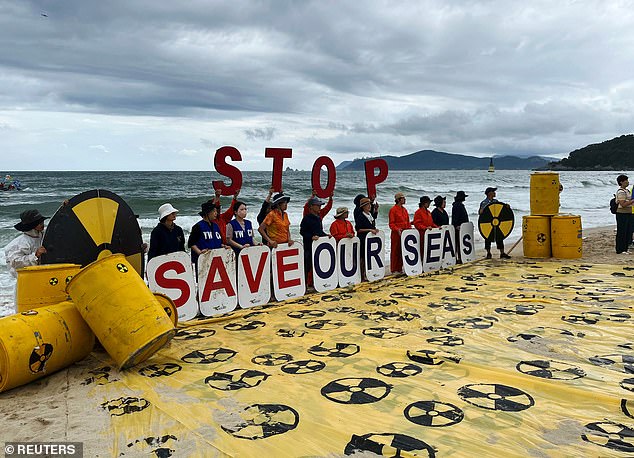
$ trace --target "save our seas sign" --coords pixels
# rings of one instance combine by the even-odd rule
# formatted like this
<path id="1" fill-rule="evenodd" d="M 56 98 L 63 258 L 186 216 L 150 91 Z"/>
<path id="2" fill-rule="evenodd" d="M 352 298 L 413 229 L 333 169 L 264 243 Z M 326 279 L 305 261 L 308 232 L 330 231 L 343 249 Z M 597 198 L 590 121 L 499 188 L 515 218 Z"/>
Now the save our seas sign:
<path id="1" fill-rule="evenodd" d="M 306 277 L 303 246 L 299 241 L 291 245 L 281 244 L 273 249 L 263 246 L 246 247 L 237 254 L 232 250 L 222 248 L 208 251 L 198 258 L 198 282 L 188 254 L 183 251 L 156 257 L 148 261 L 147 272 L 150 290 L 165 294 L 173 300 L 177 308 L 179 320 L 190 320 L 201 314 L 208 317 L 229 312 L 238 307 L 247 308 L 268 303 L 272 297 L 279 301 L 300 297 L 306 294 Z M 376 235 L 368 233 L 364 248 L 357 237 L 343 239 L 337 243 L 331 237 L 321 237 L 312 245 L 313 280 L 315 289 L 320 292 L 360 283 L 363 277 L 372 282 L 382 279 L 385 274 L 385 234 L 380 230 Z M 463 262 L 469 262 L 475 259 L 473 223 L 463 223 L 457 235 L 453 225 L 425 231 L 422 235 L 417 229 L 404 230 L 401 235 L 402 256 L 405 275 L 413 276 L 457 264 L 458 254 Z M 365 262 L 360 262 L 362 255 Z"/>

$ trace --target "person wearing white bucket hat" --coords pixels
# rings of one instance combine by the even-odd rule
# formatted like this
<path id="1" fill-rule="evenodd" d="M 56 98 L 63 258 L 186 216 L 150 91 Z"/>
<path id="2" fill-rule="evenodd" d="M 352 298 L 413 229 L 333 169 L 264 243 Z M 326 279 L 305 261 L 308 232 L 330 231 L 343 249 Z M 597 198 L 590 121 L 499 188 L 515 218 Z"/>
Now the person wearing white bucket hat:
<path id="1" fill-rule="evenodd" d="M 150 238 L 150 245 L 148 253 L 148 261 L 154 257 L 180 251 L 185 251 L 185 242 L 183 229 L 174 223 L 178 210 L 173 207 L 171 203 L 165 203 L 159 207 L 158 211 L 159 215 L 159 224 L 152 230 Z"/>

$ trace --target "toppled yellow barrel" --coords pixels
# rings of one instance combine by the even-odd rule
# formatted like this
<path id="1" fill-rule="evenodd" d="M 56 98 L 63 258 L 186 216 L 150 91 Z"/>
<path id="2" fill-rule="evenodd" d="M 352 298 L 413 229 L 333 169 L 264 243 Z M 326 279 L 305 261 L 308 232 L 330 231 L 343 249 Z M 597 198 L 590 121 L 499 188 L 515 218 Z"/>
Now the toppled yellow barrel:
<path id="1" fill-rule="evenodd" d="M 178 323 L 178 312 L 173 300 L 164 294 L 155 292 L 154 295 L 159 302 L 163 308 L 165 312 L 172 322 L 175 327 Z"/>
<path id="2" fill-rule="evenodd" d="M 110 356 L 114 359 L 120 369 L 127 369 L 147 359 L 168 342 L 175 333 L 174 325 L 159 302 L 145 284 L 124 255 L 118 254 L 109 256 L 91 263 L 74 276 L 68 285 L 67 290 L 77 308 Z"/>
<path id="3" fill-rule="evenodd" d="M 66 291 L 66 287 L 72 277 L 81 270 L 81 265 L 75 264 L 64 263 L 58 264 L 31 266 L 17 270 L 17 280 L 16 299 L 17 311 L 21 312 L 41 307 L 47 305 L 57 304 L 68 299 L 68 295 Z"/>
<path id="4" fill-rule="evenodd" d="M 72 303 L 66 300 L 60 303 L 0 318 L 0 388 L 0 392 L 31 382 L 68 366 L 86 357 L 92 350 L 94 344 L 95 336 Z"/>

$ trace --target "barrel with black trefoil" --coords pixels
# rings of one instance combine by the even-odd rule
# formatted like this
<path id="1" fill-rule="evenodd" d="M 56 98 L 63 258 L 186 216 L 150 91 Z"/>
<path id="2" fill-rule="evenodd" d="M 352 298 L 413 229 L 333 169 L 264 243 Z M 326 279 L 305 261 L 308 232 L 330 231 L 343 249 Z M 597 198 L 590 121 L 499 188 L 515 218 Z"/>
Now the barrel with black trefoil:
<path id="1" fill-rule="evenodd" d="M 16 304 L 17 312 L 21 312 L 49 305 L 53 305 L 68 300 L 68 295 L 66 291 L 66 287 L 72 277 L 81 269 L 81 265 L 69 263 L 61 263 L 57 264 L 29 266 L 17 270 Z"/>
<path id="2" fill-rule="evenodd" d="M 522 217 L 522 229 L 523 251 L 525 257 L 530 258 L 551 258 L 551 234 L 550 221 L 552 219 L 548 216 L 536 216 L 528 215 Z"/>
<path id="3" fill-rule="evenodd" d="M 530 214 L 536 216 L 552 216 L 559 213 L 560 199 L 560 187 L 559 174 L 554 172 L 533 172 L 530 177 Z"/>
<path id="4" fill-rule="evenodd" d="M 551 217 L 551 237 L 552 253 L 553 257 L 563 259 L 577 259 L 582 257 L 582 227 L 580 215 L 562 214 Z"/>
<path id="5" fill-rule="evenodd" d="M 66 367 L 88 356 L 93 349 L 95 336 L 74 305 L 68 300 L 57 304 L 44 306 L 39 308 L 0 318 L 0 388 L 0 392 L 29 383 Z"/>
<path id="6" fill-rule="evenodd" d="M 159 302 L 123 254 L 115 254 L 106 256 L 88 265 L 72 278 L 67 289 L 75 305 L 108 353 L 115 361 L 121 370 L 129 368 L 147 359 L 171 340 L 175 333 L 174 325 Z"/>

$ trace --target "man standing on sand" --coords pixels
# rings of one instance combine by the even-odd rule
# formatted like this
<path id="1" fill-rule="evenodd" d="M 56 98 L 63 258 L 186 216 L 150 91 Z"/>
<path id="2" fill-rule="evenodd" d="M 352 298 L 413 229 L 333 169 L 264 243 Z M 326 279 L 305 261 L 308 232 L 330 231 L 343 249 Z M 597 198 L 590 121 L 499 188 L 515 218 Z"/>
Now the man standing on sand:
<path id="1" fill-rule="evenodd" d="M 497 188 L 487 187 L 485 191 L 486 198 L 480 203 L 479 214 L 481 215 L 486 207 L 492 203 L 499 202 L 496 198 L 496 192 Z M 500 253 L 500 259 L 509 259 L 511 256 L 505 253 L 503 240 L 499 239 L 501 240 L 496 240 L 496 245 Z M 491 251 L 491 241 L 485 239 L 485 249 L 487 253 L 486 256 L 487 260 L 492 258 Z"/>
<path id="2" fill-rule="evenodd" d="M 403 267 L 401 243 L 401 235 L 402 231 L 411 228 L 411 225 L 408 212 L 404 205 L 406 201 L 406 196 L 401 192 L 395 193 L 395 204 L 390 210 L 388 216 L 389 226 L 391 230 L 391 243 L 390 266 L 391 272 L 396 273 L 402 272 Z"/>
<path id="3" fill-rule="evenodd" d="M 322 220 L 320 216 L 321 209 L 325 202 L 317 197 L 311 197 L 307 202 L 309 213 L 304 216 L 300 224 L 300 234 L 303 238 L 304 254 L 304 266 L 307 285 L 312 287 L 312 244 L 320 237 L 327 236 L 323 229 Z"/>
<path id="4" fill-rule="evenodd" d="M 628 189 L 629 183 L 628 177 L 622 174 L 617 177 L 617 181 L 619 188 L 616 193 L 616 201 L 618 205 L 616 212 L 617 233 L 616 236 L 616 254 L 629 254 L 628 247 L 631 242 L 632 232 L 632 203 L 632 195 Z"/>

